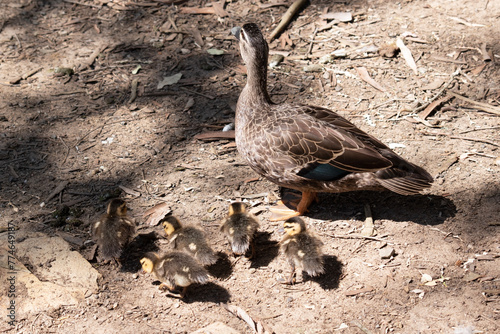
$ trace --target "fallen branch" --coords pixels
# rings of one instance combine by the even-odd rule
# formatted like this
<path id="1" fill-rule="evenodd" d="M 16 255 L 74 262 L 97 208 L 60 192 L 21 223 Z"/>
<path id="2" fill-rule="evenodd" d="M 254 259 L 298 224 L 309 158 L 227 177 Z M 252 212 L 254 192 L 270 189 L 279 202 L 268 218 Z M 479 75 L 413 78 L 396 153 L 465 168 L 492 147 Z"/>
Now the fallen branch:
<path id="1" fill-rule="evenodd" d="M 131 95 L 128 101 L 129 105 L 130 104 L 136 99 L 137 95 L 138 79 L 136 78 L 135 80 L 134 78 L 131 84 Z"/>
<path id="2" fill-rule="evenodd" d="M 88 59 L 82 64 L 82 68 L 80 70 L 82 71 L 88 68 L 93 64 L 95 60 L 99 55 L 102 52 L 110 45 L 107 44 L 103 44 L 105 45 L 102 45 L 92 53 Z"/>
<path id="3" fill-rule="evenodd" d="M 13 85 L 14 84 L 18 84 L 21 80 L 25 80 L 30 77 L 37 73 L 41 70 L 42 70 L 42 67 L 39 67 L 27 73 L 9 81 L 9 84 Z"/>
<path id="4" fill-rule="evenodd" d="M 451 95 L 457 98 L 467 102 L 471 104 L 473 108 L 478 109 L 482 111 L 494 114 L 500 116 L 500 108 L 490 105 L 490 104 L 478 102 L 453 92 L 450 92 Z"/>
<path id="5" fill-rule="evenodd" d="M 322 235 L 327 236 L 332 238 L 347 239 L 363 239 L 375 241 L 381 241 L 385 242 L 388 240 L 382 238 L 386 237 L 387 235 L 379 237 L 380 238 L 375 237 L 358 235 L 334 235 L 326 233 L 321 233 Z"/>
<path id="6" fill-rule="evenodd" d="M 285 13 L 277 27 L 274 30 L 269 37 L 269 42 L 273 40 L 276 36 L 280 34 L 291 21 L 294 16 L 298 13 L 302 6 L 306 4 L 308 0 L 296 0 L 289 8 Z"/>
<path id="7" fill-rule="evenodd" d="M 44 202 L 47 203 L 53 198 L 63 191 L 69 183 L 69 181 L 63 181 L 59 183 L 59 184 L 49 195 Z"/>

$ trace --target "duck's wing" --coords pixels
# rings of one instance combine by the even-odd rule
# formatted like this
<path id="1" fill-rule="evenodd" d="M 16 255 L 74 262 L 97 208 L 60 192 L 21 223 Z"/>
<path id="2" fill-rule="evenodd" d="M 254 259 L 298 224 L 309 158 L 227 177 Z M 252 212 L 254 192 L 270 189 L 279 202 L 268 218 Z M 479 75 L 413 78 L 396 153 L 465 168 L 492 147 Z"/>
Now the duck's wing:
<path id="1" fill-rule="evenodd" d="M 379 149 L 387 147 L 379 141 L 364 132 L 342 117 L 325 108 L 306 106 L 277 105 L 276 116 L 279 121 L 279 125 L 274 127 L 269 135 L 274 142 L 276 149 L 287 153 L 297 164 L 301 168 L 298 172 L 299 175 L 313 179 L 328 180 L 329 174 L 333 180 L 343 172 L 373 172 L 392 167 L 392 162 L 381 154 Z"/>

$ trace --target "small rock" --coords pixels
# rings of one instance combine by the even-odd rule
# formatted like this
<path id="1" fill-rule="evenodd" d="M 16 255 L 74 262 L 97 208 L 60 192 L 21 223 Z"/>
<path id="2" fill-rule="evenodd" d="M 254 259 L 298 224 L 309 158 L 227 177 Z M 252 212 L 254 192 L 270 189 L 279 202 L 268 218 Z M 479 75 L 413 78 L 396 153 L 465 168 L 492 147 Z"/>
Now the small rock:
<path id="1" fill-rule="evenodd" d="M 383 259 L 388 259 L 395 255 L 395 250 L 391 247 L 384 247 L 386 248 L 379 249 L 379 254 L 382 260 Z"/>

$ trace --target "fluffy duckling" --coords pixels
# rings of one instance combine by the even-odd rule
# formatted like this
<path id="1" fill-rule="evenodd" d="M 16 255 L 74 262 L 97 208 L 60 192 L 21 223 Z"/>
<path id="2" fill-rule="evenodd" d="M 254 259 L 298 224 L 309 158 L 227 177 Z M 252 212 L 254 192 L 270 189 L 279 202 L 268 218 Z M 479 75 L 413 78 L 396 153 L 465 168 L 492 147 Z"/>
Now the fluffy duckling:
<path id="1" fill-rule="evenodd" d="M 217 262 L 217 256 L 207 242 L 203 231 L 191 226 L 187 226 L 183 227 L 177 218 L 173 216 L 167 216 L 160 221 L 166 233 L 168 238 L 173 244 L 175 249 L 184 251 L 188 253 L 198 260 L 202 265 L 206 266 L 211 265 Z"/>
<path id="2" fill-rule="evenodd" d="M 121 199 L 115 198 L 110 201 L 107 206 L 107 212 L 101 216 L 99 220 L 92 225 L 92 232 L 100 251 L 101 256 L 106 260 L 115 259 L 117 262 L 124 248 L 132 239 L 135 233 L 136 225 L 127 215 L 127 207 L 125 201 Z"/>
<path id="3" fill-rule="evenodd" d="M 250 245 L 251 248 L 251 259 L 255 254 L 253 239 L 259 227 L 259 224 L 256 217 L 247 212 L 245 203 L 235 202 L 230 205 L 228 215 L 221 226 L 220 230 L 225 233 L 231 245 L 232 250 L 234 255 L 240 255 L 245 254 Z"/>
<path id="4" fill-rule="evenodd" d="M 208 282 L 209 278 L 207 270 L 202 266 L 191 256 L 183 252 L 175 251 L 171 251 L 160 257 L 157 253 L 147 253 L 140 261 L 143 271 L 152 275 L 162 282 L 159 288 L 162 289 L 166 288 L 172 293 L 184 299 L 187 287 L 194 283 L 204 284 Z M 181 292 L 176 291 L 177 286 L 183 288 Z"/>
<path id="5" fill-rule="evenodd" d="M 296 267 L 302 267 L 305 272 L 310 276 L 317 276 L 324 273 L 323 261 L 322 256 L 321 247 L 323 243 L 316 237 L 307 231 L 305 223 L 300 217 L 293 217 L 284 222 L 284 229 L 286 234 L 280 243 L 283 252 L 287 258 L 292 268 L 292 272 L 287 283 L 292 284 L 296 282 L 294 277 Z"/>

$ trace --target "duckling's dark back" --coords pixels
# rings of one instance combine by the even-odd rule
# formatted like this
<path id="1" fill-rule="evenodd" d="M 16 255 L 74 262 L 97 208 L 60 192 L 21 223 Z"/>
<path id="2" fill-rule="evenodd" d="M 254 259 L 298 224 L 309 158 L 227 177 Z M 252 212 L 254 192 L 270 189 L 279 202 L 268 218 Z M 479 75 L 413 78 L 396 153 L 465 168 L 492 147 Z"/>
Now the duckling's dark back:
<path id="1" fill-rule="evenodd" d="M 136 227 L 134 222 L 126 216 L 127 208 L 125 202 L 120 199 L 112 199 L 107 207 L 107 213 L 102 215 L 98 221 L 92 225 L 92 233 L 102 255 L 105 260 L 109 260 L 113 258 L 118 259 L 121 255 L 123 249 L 130 241 L 134 235 Z"/>
<path id="2" fill-rule="evenodd" d="M 158 261 L 154 268 L 155 273 L 157 277 L 161 277 L 174 283 L 176 275 L 186 276 L 191 283 L 195 283 L 204 284 L 208 282 L 209 278 L 207 270 L 202 266 L 191 256 L 185 253 L 178 251 L 173 251 L 166 254 L 161 258 Z"/>
<path id="3" fill-rule="evenodd" d="M 221 226 L 221 230 L 227 235 L 229 239 L 234 253 L 241 254 L 245 253 L 259 226 L 259 225 L 255 218 L 245 213 L 234 213 L 226 218 L 225 223 Z"/>
<path id="4" fill-rule="evenodd" d="M 303 266 L 303 270 L 307 272 L 311 276 L 316 276 L 324 272 L 323 260 L 321 250 L 322 242 L 305 231 L 295 235 L 286 237 L 282 242 L 284 252 L 288 259 L 291 263 L 300 264 Z"/>
<path id="5" fill-rule="evenodd" d="M 217 261 L 217 257 L 212 249 L 206 241 L 205 235 L 202 231 L 195 227 L 187 226 L 173 232 L 169 239 L 173 239 L 174 247 L 179 250 L 184 250 L 193 255 L 201 264 L 205 265 L 209 265 L 213 264 Z"/>
<path id="6" fill-rule="evenodd" d="M 132 221 L 125 217 L 108 217 L 107 215 L 103 215 L 100 220 L 93 225 L 93 234 L 103 257 L 107 260 L 114 258 L 119 258 L 125 245 L 131 240 L 135 232 L 135 225 Z"/>

